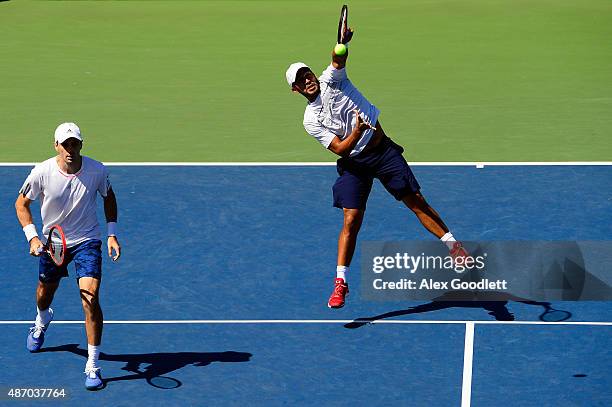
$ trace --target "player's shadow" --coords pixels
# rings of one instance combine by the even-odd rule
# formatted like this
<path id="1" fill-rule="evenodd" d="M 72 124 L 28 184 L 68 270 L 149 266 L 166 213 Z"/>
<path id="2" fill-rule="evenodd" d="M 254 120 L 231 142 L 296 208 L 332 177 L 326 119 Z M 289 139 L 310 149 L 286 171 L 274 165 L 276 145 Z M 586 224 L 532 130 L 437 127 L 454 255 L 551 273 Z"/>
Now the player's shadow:
<path id="1" fill-rule="evenodd" d="M 245 352 L 227 351 L 223 352 L 170 352 L 135 354 L 122 354 L 114 355 L 101 352 L 99 357 L 101 361 L 122 362 L 126 364 L 121 369 L 131 373 L 123 376 L 104 378 L 105 385 L 111 382 L 131 380 L 143 380 L 155 387 L 167 389 L 180 387 L 182 383 L 178 380 L 164 375 L 178 370 L 189 365 L 200 367 L 206 366 L 214 362 L 249 362 L 253 354 Z M 59 346 L 43 348 L 40 352 L 70 352 L 82 357 L 88 358 L 87 350 L 81 348 L 76 344 L 68 344 Z"/>
<path id="2" fill-rule="evenodd" d="M 397 310 L 374 316 L 358 318 L 351 322 L 344 325 L 345 328 L 351 329 L 355 329 L 375 321 L 390 318 L 406 315 L 417 314 L 441 310 L 451 308 L 481 308 L 485 310 L 497 321 L 515 321 L 514 315 L 507 308 L 508 301 L 432 301 L 432 302 L 401 310 Z M 530 305 L 539 306 L 543 308 L 544 315 L 552 309 L 551 303 L 526 300 L 521 299 L 515 301 Z M 563 319 L 569 319 L 572 313 L 566 312 L 567 316 Z"/>

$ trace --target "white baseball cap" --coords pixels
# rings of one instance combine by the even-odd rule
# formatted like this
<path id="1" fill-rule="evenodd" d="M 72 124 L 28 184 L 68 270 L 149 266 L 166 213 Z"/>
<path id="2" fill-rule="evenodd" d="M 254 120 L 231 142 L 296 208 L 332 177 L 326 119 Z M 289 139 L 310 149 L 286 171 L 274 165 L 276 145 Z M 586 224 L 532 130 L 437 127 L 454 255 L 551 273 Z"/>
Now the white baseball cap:
<path id="1" fill-rule="evenodd" d="M 55 141 L 61 144 L 65 141 L 70 138 L 75 138 L 81 141 L 83 141 L 79 127 L 75 123 L 67 122 L 59 125 L 56 129 L 54 135 Z"/>
<path id="2" fill-rule="evenodd" d="M 307 65 L 301 62 L 297 62 L 290 65 L 286 72 L 286 79 L 290 87 L 291 86 L 292 86 L 296 79 L 297 72 L 302 68 L 306 68 L 310 69 Z"/>

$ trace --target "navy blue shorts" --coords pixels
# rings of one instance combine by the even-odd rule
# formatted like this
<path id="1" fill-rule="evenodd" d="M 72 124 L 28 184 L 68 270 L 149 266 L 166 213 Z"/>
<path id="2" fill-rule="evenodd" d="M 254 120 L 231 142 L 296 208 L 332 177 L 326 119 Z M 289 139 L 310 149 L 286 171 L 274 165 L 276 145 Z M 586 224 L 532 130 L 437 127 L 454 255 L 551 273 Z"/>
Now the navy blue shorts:
<path id="1" fill-rule="evenodd" d="M 53 283 L 57 282 L 63 277 L 68 277 L 68 264 L 73 261 L 75 265 L 77 278 L 86 277 L 91 277 L 101 279 L 101 267 L 102 263 L 101 248 L 101 240 L 88 240 L 67 249 L 65 255 L 65 262 L 61 267 L 57 267 L 48 255 L 44 254 L 39 257 L 39 280 L 44 283 Z"/>
<path id="2" fill-rule="evenodd" d="M 401 200 L 409 194 L 419 192 L 420 186 L 403 156 L 403 148 L 395 143 L 386 136 L 373 150 L 360 154 L 355 157 L 341 158 L 337 161 L 337 169 L 339 176 L 333 187 L 334 206 L 339 208 L 356 209 L 365 209 L 372 186 L 374 177 L 379 179 L 383 186 L 397 201 Z"/>

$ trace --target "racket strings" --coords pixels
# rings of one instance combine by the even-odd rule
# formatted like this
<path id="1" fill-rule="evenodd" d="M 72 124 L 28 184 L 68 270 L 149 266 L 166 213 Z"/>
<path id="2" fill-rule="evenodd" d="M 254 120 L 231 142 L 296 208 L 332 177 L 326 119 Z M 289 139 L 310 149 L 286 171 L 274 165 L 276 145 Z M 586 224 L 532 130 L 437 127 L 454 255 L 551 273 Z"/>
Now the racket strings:
<path id="1" fill-rule="evenodd" d="M 341 13 L 338 31 L 338 43 L 345 43 L 345 34 L 347 27 L 348 12 L 348 8 L 345 4 L 342 8 Z"/>
<path id="2" fill-rule="evenodd" d="M 64 255 L 64 251 L 62 239 L 61 235 L 57 232 L 53 232 L 49 244 L 49 248 L 52 256 L 57 262 L 61 262 Z"/>

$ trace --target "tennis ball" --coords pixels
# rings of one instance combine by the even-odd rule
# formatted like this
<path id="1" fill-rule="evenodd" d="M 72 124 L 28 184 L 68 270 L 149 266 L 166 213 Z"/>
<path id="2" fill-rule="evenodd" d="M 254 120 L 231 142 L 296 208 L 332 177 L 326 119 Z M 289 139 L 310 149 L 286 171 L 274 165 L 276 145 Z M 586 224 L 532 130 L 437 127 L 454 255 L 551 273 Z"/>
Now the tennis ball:
<path id="1" fill-rule="evenodd" d="M 346 45 L 342 44 L 337 44 L 334 48 L 334 52 L 337 56 L 341 56 L 346 54 L 347 53 L 347 49 Z"/>

